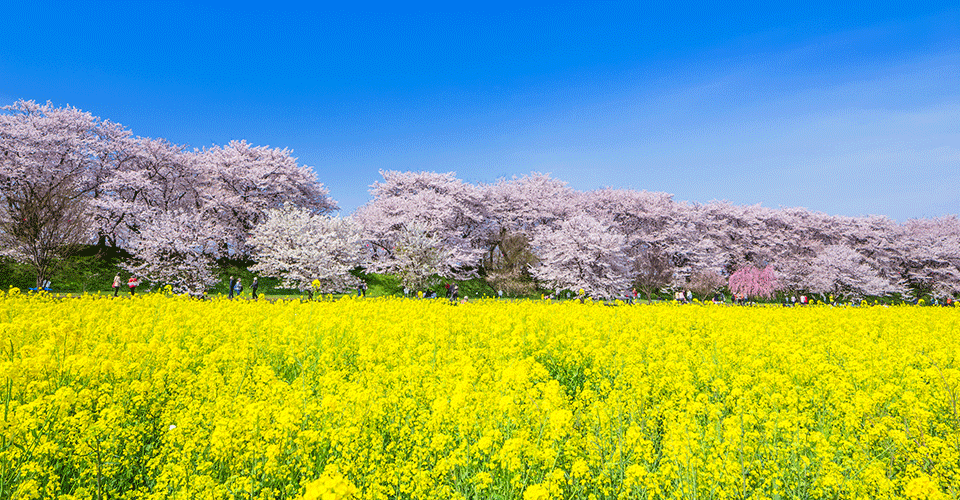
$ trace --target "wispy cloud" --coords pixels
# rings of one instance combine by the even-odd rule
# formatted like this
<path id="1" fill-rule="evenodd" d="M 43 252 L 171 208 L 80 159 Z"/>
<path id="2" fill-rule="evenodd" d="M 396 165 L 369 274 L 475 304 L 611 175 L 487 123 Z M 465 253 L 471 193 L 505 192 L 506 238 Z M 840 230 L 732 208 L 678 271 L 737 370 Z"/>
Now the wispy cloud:
<path id="1" fill-rule="evenodd" d="M 687 84 L 646 93 L 646 97 L 618 112 L 617 117 L 584 115 L 583 120 L 556 134 L 566 140 L 527 151 L 521 158 L 585 188 L 608 185 L 660 190 L 676 194 L 678 198 L 702 202 L 714 199 L 728 199 L 735 202 L 806 207 L 827 212 L 854 215 L 877 213 L 900 219 L 960 212 L 960 199 L 953 188 L 960 167 L 960 50 L 887 61 L 870 69 L 830 75 L 829 82 L 798 81 L 796 76 L 764 73 L 763 68 L 798 52 L 807 57 L 808 50 L 798 48 L 787 54 L 771 54 Z"/>

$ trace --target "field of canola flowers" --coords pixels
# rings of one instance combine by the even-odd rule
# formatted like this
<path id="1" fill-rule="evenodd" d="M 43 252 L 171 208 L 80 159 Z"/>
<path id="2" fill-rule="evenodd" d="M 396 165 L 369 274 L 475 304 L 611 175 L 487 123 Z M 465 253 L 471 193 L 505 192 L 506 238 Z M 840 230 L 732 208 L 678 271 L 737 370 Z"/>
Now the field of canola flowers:
<path id="1" fill-rule="evenodd" d="M 907 307 L 805 308 L 652 305 L 610 307 L 599 304 L 482 301 L 454 306 L 445 301 L 384 298 L 309 302 L 197 301 L 155 294 L 141 297 L 60 299 L 11 293 L 0 295 L 0 375 L 3 418 L 0 430 L 0 498 L 301 499 L 371 498 L 599 499 L 610 498 L 958 498 L 960 481 L 960 309 Z"/>

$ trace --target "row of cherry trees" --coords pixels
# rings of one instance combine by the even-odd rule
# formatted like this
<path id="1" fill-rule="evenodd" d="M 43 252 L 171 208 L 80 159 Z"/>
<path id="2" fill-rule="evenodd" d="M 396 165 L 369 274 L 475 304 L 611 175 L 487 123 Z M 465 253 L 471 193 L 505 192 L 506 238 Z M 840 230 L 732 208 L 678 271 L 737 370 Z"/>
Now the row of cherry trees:
<path id="1" fill-rule="evenodd" d="M 593 295 L 612 296 L 634 287 L 648 294 L 665 287 L 689 288 L 706 296 L 727 283 L 749 295 L 765 295 L 773 286 L 784 291 L 803 291 L 846 297 L 887 295 L 893 293 L 951 295 L 960 292 L 960 221 L 955 216 L 912 220 L 900 224 L 884 216 L 852 217 L 826 215 L 801 208 L 776 209 L 719 202 L 696 204 L 675 201 L 667 193 L 614 189 L 578 192 L 562 181 L 537 173 L 482 185 L 469 184 L 448 173 L 382 171 L 383 180 L 372 185 L 372 200 L 354 214 L 372 248 L 370 267 L 387 271 L 402 259 L 394 249 L 400 233 L 412 222 L 442 242 L 447 259 L 440 267 L 452 277 L 483 269 L 490 280 L 508 282 L 524 270 L 543 285 L 564 289 L 583 289 Z"/>
<path id="2" fill-rule="evenodd" d="M 614 189 L 581 192 L 548 175 L 536 173 L 488 184 L 470 184 L 450 173 L 382 171 L 383 180 L 372 184 L 370 201 L 349 218 L 331 217 L 337 206 L 309 167 L 299 165 L 288 150 L 250 145 L 242 140 L 193 151 L 161 139 L 136 137 L 124 127 L 76 109 L 20 100 L 0 115 L 0 252 L 35 266 L 38 284 L 51 275 L 53 266 L 71 244 L 92 242 L 124 248 L 134 256 L 127 269 L 156 283 L 172 284 L 176 290 L 199 294 L 216 281 L 214 260 L 228 255 L 254 258 L 257 272 L 283 278 L 287 286 L 336 290 L 356 284 L 348 270 L 361 266 L 370 271 L 395 273 L 413 290 L 428 286 L 432 276 L 463 279 L 482 273 L 494 286 L 509 292 L 527 292 L 534 284 L 559 289 L 581 289 L 595 296 L 614 296 L 634 288 L 647 296 L 666 287 L 685 288 L 705 296 L 724 285 L 745 295 L 764 295 L 774 288 L 850 297 L 899 293 L 944 295 L 960 293 L 960 221 L 953 216 L 896 223 L 888 218 L 832 216 L 799 208 L 775 209 L 718 202 L 695 204 L 674 201 L 667 193 Z"/>
<path id="3" fill-rule="evenodd" d="M 74 108 L 20 100 L 0 113 L 0 252 L 34 266 L 38 285 L 51 276 L 57 262 L 71 246 L 92 241 L 124 248 L 134 256 L 127 269 L 154 282 L 171 284 L 176 290 L 199 293 L 218 280 L 213 271 L 213 260 L 228 255 L 250 255 L 248 238 L 253 228 L 265 220 L 267 210 L 289 202 L 321 214 L 335 211 L 336 205 L 310 168 L 298 164 L 289 150 L 250 145 L 242 140 L 193 151 L 161 139 L 137 137 L 122 126 Z"/>

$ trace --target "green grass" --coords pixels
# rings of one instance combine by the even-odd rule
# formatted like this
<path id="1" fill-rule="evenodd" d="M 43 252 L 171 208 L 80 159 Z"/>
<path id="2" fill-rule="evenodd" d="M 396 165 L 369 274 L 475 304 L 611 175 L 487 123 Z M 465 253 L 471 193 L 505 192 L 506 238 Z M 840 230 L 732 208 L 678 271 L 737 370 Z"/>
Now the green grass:
<path id="1" fill-rule="evenodd" d="M 367 296 L 378 296 L 403 295 L 403 287 L 398 277 L 390 274 L 366 273 L 358 271 L 353 274 L 365 281 L 368 287 Z"/>

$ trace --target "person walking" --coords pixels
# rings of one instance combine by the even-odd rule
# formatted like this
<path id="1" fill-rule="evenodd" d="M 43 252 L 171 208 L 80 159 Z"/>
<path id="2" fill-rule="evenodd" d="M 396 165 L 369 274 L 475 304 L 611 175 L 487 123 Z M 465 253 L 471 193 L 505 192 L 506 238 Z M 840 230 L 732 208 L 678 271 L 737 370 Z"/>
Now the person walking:
<path id="1" fill-rule="evenodd" d="M 130 292 L 131 296 L 135 296 L 135 290 L 138 285 L 138 281 L 135 276 L 131 275 L 131 276 L 128 281 L 128 285 Z"/>
<path id="2" fill-rule="evenodd" d="M 258 279 L 257 277 L 254 277 L 251 286 L 252 297 L 255 301 L 257 299 Z"/>
<path id="3" fill-rule="evenodd" d="M 114 281 L 113 279 L 112 287 L 114 291 L 114 297 L 118 296 L 119 289 L 121 285 L 121 280 L 120 275 L 118 272 L 115 276 Z"/>
<path id="4" fill-rule="evenodd" d="M 232 299 L 234 295 L 234 289 L 236 285 L 236 281 L 237 281 L 234 276 L 230 276 L 228 294 L 228 299 Z"/>

